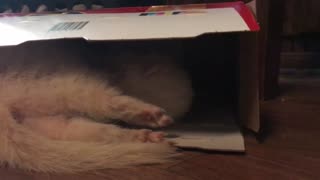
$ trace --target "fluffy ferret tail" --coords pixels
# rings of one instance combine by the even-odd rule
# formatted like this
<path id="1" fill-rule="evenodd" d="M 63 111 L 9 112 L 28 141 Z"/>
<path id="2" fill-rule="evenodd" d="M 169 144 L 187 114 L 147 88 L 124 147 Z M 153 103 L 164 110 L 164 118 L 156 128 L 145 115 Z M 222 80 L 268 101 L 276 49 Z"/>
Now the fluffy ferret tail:
<path id="1" fill-rule="evenodd" d="M 25 127 L 18 124 L 7 114 L 0 107 L 0 164 L 7 164 L 11 167 L 15 167 L 27 170 L 43 172 L 73 173 L 77 172 L 104 169 L 129 167 L 134 165 L 163 163 L 171 160 L 171 158 L 176 156 L 175 149 L 166 144 L 144 143 L 127 143 L 113 144 L 91 143 L 71 141 L 62 141 L 52 140 L 35 134 Z"/>

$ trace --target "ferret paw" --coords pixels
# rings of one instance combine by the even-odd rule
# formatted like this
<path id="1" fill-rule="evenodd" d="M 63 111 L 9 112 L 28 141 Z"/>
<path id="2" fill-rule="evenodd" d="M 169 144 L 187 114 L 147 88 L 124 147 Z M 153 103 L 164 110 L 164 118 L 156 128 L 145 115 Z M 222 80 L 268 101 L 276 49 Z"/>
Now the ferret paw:
<path id="1" fill-rule="evenodd" d="M 168 115 L 166 113 L 163 109 L 156 107 L 148 107 L 150 108 L 145 108 L 145 109 L 138 113 L 138 115 L 136 119 L 136 123 L 154 128 L 165 127 L 173 123 L 174 122 L 172 118 Z"/>
<path id="2" fill-rule="evenodd" d="M 150 130 L 144 129 L 140 130 L 137 130 L 134 134 L 134 139 L 139 141 L 142 142 L 150 142 L 157 143 L 164 142 L 164 138 L 165 134 L 162 132 L 154 132 Z"/>

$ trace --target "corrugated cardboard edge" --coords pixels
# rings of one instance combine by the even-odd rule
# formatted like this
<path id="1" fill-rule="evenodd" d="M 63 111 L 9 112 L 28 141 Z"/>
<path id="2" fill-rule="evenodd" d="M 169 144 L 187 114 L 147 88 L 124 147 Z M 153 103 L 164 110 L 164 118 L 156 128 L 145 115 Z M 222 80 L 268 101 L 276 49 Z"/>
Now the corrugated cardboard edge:
<path id="1" fill-rule="evenodd" d="M 244 33 L 240 35 L 240 47 L 239 54 L 240 52 L 239 67 L 239 106 L 239 119 L 242 125 L 247 128 L 255 132 L 259 132 L 260 128 L 260 113 L 259 90 L 259 63 L 257 53 L 257 33 Z"/>

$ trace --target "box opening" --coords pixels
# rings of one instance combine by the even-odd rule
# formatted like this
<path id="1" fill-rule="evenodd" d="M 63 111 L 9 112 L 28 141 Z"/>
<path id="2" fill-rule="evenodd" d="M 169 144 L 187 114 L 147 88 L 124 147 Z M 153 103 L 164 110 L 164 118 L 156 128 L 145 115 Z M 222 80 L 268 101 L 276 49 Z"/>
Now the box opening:
<path id="1" fill-rule="evenodd" d="M 49 47 L 51 42 L 58 41 L 63 41 L 68 48 L 74 48 L 73 44 L 83 43 L 85 47 L 78 52 L 86 51 L 86 48 L 100 49 L 101 53 L 121 52 L 122 48 L 142 53 L 146 51 L 171 55 L 178 59 L 191 75 L 195 94 L 192 108 L 185 118 L 183 125 L 179 124 L 171 129 L 165 129 L 170 134 L 181 134 L 172 140 L 178 141 L 177 146 L 214 150 L 243 151 L 244 147 L 243 139 L 239 129 L 243 125 L 254 130 L 259 129 L 259 108 L 257 74 L 257 64 L 254 53 L 254 48 L 249 47 L 246 43 L 252 43 L 253 32 L 258 31 L 259 27 L 250 11 L 243 2 L 224 3 L 183 6 L 147 7 L 136 8 L 104 9 L 100 11 L 74 12 L 70 14 L 12 15 L 5 15 L 0 18 L 1 31 L 0 36 L 4 40 L 0 42 L 0 46 L 8 46 L 0 49 L 5 54 L 15 53 L 15 48 L 25 48 L 24 53 L 28 53 L 29 44 L 45 45 Z M 86 64 L 97 70 L 106 62 L 100 58 L 92 59 Z M 108 51 L 102 51 L 105 49 L 113 49 Z M 16 33 L 14 37 L 9 34 Z"/>
<path id="2" fill-rule="evenodd" d="M 239 94 L 239 36 L 235 33 L 228 33 L 226 34 L 208 34 L 193 38 L 184 39 L 158 40 L 127 41 L 101 42 L 90 43 L 96 48 L 103 48 L 108 49 L 108 47 L 116 48 L 120 52 L 122 47 L 133 49 L 138 52 L 151 50 L 160 54 L 169 54 L 175 58 L 181 66 L 183 66 L 190 76 L 194 92 L 193 102 L 191 108 L 187 114 L 173 126 L 163 129 L 174 136 L 183 134 L 194 137 L 198 140 L 180 143 L 180 147 L 211 150 L 244 151 L 244 146 L 240 129 L 242 125 L 239 121 L 239 106 L 238 108 Z M 177 138 L 172 141 L 182 142 L 183 140 Z M 198 145 L 195 141 L 202 142 Z M 202 140 L 207 138 L 207 141 Z"/>

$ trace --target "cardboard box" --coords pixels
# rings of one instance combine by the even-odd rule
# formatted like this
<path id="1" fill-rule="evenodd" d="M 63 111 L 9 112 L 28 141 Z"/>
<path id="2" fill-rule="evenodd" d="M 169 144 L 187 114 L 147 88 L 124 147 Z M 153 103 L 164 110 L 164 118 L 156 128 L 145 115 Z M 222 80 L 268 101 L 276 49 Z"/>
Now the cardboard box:
<path id="1" fill-rule="evenodd" d="M 194 71 L 195 82 L 201 86 L 205 95 L 199 95 L 205 102 L 199 102 L 201 111 L 197 113 L 191 112 L 188 118 L 194 121 L 182 121 L 182 124 L 177 124 L 165 130 L 171 135 L 171 139 L 176 142 L 179 147 L 229 151 L 245 151 L 244 143 L 240 128 L 245 127 L 257 132 L 260 126 L 259 113 L 258 76 L 258 63 L 255 57 L 255 47 L 252 47 L 255 34 L 259 27 L 253 15 L 247 6 L 241 2 L 233 2 L 231 3 L 224 3 L 189 5 L 173 6 L 160 6 L 105 9 L 93 11 L 44 14 L 30 14 L 26 15 L 16 14 L 2 14 L 0 20 L 0 46 L 18 46 L 22 43 L 40 41 L 47 41 L 57 39 L 77 39 L 81 38 L 91 42 L 119 42 L 132 43 L 144 40 L 148 42 L 169 40 L 182 42 L 185 52 L 189 52 L 186 64 L 199 68 Z M 228 102 L 224 103 L 217 103 L 209 106 L 209 102 Z M 194 62 L 198 62 L 198 66 L 194 66 Z M 220 74 L 211 74 L 219 71 Z M 215 85 L 211 90 L 210 85 Z M 213 58 L 221 58 L 221 61 Z M 201 85 L 201 81 L 206 82 Z M 213 98 L 209 98 L 212 94 Z"/>

